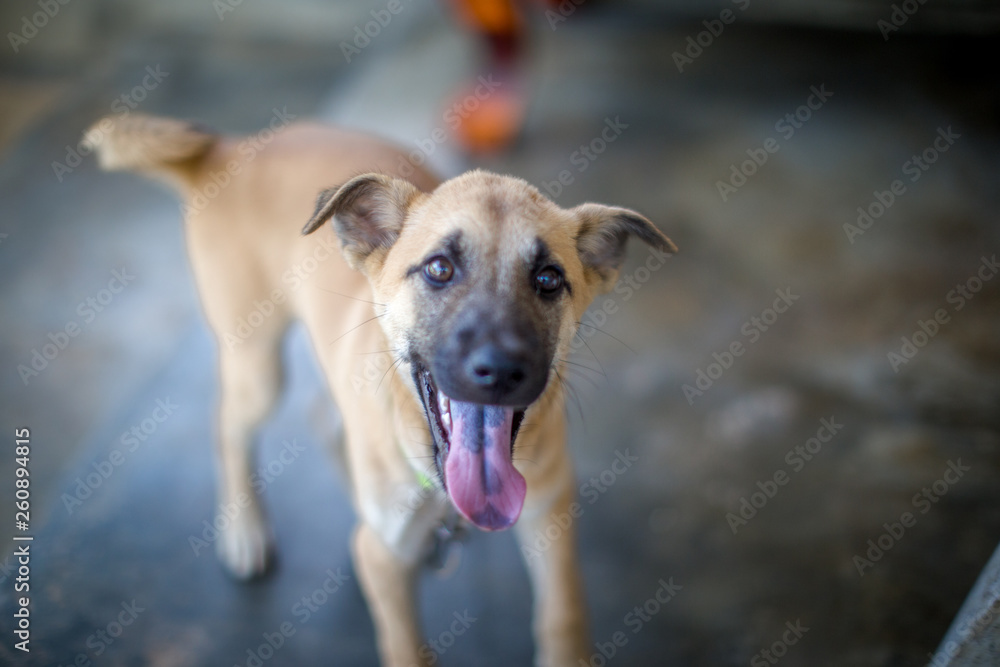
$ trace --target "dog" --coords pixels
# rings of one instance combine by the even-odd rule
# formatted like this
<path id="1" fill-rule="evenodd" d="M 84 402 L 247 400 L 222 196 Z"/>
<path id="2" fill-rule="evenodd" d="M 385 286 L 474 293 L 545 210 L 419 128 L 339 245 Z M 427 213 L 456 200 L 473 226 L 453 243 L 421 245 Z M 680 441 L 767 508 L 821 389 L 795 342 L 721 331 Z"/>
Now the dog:
<path id="1" fill-rule="evenodd" d="M 630 236 L 669 256 L 677 248 L 651 221 L 629 209 L 590 203 L 563 209 L 520 178 L 475 170 L 443 182 L 407 161 L 403 150 L 370 136 L 310 123 L 293 124 L 247 139 L 225 137 L 195 123 L 136 114 L 98 121 L 85 136 L 103 169 L 137 171 L 170 184 L 183 200 L 187 248 L 205 317 L 218 342 L 220 381 L 218 437 L 219 499 L 245 508 L 217 541 L 219 558 L 241 580 L 264 574 L 272 558 L 273 539 L 252 483 L 254 432 L 275 405 L 282 383 L 280 341 L 292 320 L 304 321 L 330 390 L 342 413 L 345 437 L 342 452 L 358 522 L 352 536 L 352 558 L 375 624 L 380 660 L 391 667 L 432 663 L 422 645 L 415 605 L 415 578 L 441 524 L 455 518 L 489 532 L 514 527 L 522 545 L 568 512 L 574 499 L 574 475 L 566 445 L 563 368 L 581 318 L 594 298 L 614 287 Z M 589 659 L 585 611 L 572 527 L 561 526 L 549 548 L 526 560 L 535 602 L 533 624 L 538 666 L 576 665 Z M 371 353 L 385 351 L 392 355 L 392 369 L 377 387 L 357 387 Z M 267 300 L 272 310 L 265 317 L 258 305 Z M 256 311 L 251 332 L 244 318 Z"/>

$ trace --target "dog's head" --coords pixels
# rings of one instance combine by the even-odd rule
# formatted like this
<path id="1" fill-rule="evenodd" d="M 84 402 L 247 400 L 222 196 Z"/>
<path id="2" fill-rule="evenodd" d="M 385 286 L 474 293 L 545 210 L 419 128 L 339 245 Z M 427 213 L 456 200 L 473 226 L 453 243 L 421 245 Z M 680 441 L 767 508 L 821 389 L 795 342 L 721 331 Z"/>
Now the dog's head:
<path id="1" fill-rule="evenodd" d="M 439 478 L 456 508 L 477 526 L 490 530 L 510 527 L 520 515 L 527 485 L 512 463 L 513 447 L 526 412 L 543 401 L 547 391 L 557 391 L 555 367 L 567 354 L 581 317 L 595 296 L 614 286 L 628 236 L 633 236 L 667 254 L 677 251 L 672 242 L 644 217 L 626 209 L 586 203 L 571 209 L 562 209 L 522 180 L 475 170 L 446 182 L 427 195 L 406 181 L 379 174 L 365 174 L 320 195 L 315 213 L 302 232 L 308 234 L 332 217 L 346 260 L 370 279 L 382 326 L 397 359 L 409 368 L 414 390 L 427 416 Z"/>

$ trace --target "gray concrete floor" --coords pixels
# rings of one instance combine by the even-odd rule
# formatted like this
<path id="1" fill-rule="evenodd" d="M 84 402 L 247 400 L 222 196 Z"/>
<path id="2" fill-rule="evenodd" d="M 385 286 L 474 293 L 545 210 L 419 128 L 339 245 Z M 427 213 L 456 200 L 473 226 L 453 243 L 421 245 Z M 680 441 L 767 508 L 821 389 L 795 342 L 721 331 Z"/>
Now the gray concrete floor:
<path id="1" fill-rule="evenodd" d="M 671 56 L 704 26 L 609 8 L 579 12 L 552 31 L 542 20 L 533 31 L 529 120 L 517 145 L 503 155 L 473 161 L 448 141 L 433 158 L 445 175 L 476 164 L 550 185 L 566 169 L 573 181 L 554 197 L 561 205 L 593 200 L 635 207 L 655 221 L 682 249 L 664 268 L 644 273 L 645 251 L 635 246 L 611 308 L 593 309 L 583 351 L 570 414 L 584 516 L 578 522 L 594 641 L 605 645 L 618 630 L 629 639 L 608 664 L 747 665 L 769 650 L 785 665 L 925 665 L 1000 537 L 1000 379 L 1000 280 L 987 280 L 969 298 L 956 296 L 999 249 L 1000 87 L 969 64 L 989 53 L 989 37 L 847 32 L 737 22 L 680 73 Z M 18 664 L 183 665 L 239 664 L 286 620 L 297 630 L 265 665 L 375 664 L 372 631 L 345 545 L 354 518 L 324 450 L 337 425 L 300 331 L 289 340 L 290 387 L 278 413 L 263 434 L 261 464 L 273 463 L 286 441 L 305 448 L 265 489 L 283 557 L 275 576 L 251 586 L 234 585 L 190 540 L 213 515 L 212 408 L 215 396 L 214 349 L 200 316 L 184 253 L 178 206 L 167 192 L 133 176 L 101 174 L 89 158 L 58 179 L 53 169 L 86 126 L 157 64 L 170 74 L 140 104 L 144 112 L 197 118 L 234 133 L 263 127 L 275 109 L 369 129 L 411 144 L 443 124 L 442 99 L 476 69 L 475 46 L 437 9 L 408 13 L 348 67 L 338 46 L 370 8 L 302 2 L 302 38 L 261 4 L 190 24 L 166 9 L 126 12 L 122 3 L 71 6 L 4 68 L 0 195 L 0 417 L 7 440 L 18 426 L 32 430 L 33 652 L 26 658 L 12 648 L 10 542 L 0 552 L 1 661 Z M 479 619 L 440 659 L 446 665 L 529 664 L 530 590 L 510 535 L 475 535 L 448 576 L 427 575 L 423 599 L 427 636 L 438 637 L 458 611 Z M 78 507 L 63 501 L 122 444 L 122 434 L 145 423 L 149 434 Z M 27 385 L 16 370 L 72 321 L 82 329 Z M 724 201 L 716 185 L 770 137 L 779 149 Z M 850 239 L 844 228 L 899 178 L 906 189 L 868 229 Z M 960 136 L 914 181 L 906 163 L 949 127 Z M 582 170 L 576 151 L 599 135 L 608 117 L 628 127 Z M 948 318 L 905 365 L 889 359 L 941 309 Z M 777 122 L 807 102 L 813 85 L 834 93 L 791 134 Z M 93 316 L 84 305 L 123 267 L 136 278 Z M 670 579 L 683 587 L 673 600 L 639 624 L 631 613 Z M 641 461 L 597 494 L 595 483 L 625 449 Z M 345 581 L 307 616 L 297 604 L 321 588 L 332 573 Z M 132 601 L 142 610 L 111 644 L 99 636 Z M 13 457 L 0 457 L 0 494 L 13 495 Z M 149 421 L 158 400 L 178 405 L 162 424 Z M 787 311 L 771 318 L 777 290 L 796 297 Z M 4 503 L 0 536 L 14 535 L 13 510 Z M 734 521 L 744 498 L 759 505 L 744 525 Z M 788 626 L 809 628 L 793 645 L 779 645 Z M 5 28 L 33 7 L 7 10 Z M 820 430 L 825 421 L 842 425 L 830 439 Z"/>

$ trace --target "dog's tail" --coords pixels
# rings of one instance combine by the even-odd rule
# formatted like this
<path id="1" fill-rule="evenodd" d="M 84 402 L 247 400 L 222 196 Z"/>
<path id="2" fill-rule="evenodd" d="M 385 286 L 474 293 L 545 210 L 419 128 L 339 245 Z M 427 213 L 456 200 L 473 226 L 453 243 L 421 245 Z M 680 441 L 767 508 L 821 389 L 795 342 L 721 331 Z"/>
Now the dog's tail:
<path id="1" fill-rule="evenodd" d="M 167 182 L 182 191 L 190 187 L 195 174 L 203 159 L 220 138 L 218 134 L 196 123 L 135 113 L 120 117 L 106 117 L 93 124 L 84 135 L 84 144 L 95 150 L 100 168 L 113 171 L 122 170 L 136 171 Z"/>

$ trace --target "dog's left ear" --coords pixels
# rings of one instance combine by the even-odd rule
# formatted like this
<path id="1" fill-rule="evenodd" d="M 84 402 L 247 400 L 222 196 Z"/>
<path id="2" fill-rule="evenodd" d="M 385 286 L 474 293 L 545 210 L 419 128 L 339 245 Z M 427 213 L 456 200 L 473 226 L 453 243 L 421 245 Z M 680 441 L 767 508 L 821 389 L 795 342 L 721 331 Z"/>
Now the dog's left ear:
<path id="1" fill-rule="evenodd" d="M 632 235 L 665 255 L 677 253 L 677 246 L 645 217 L 629 209 L 590 203 L 585 203 L 570 210 L 580 222 L 577 238 L 577 249 L 584 267 L 596 273 L 605 290 L 610 288 L 625 257 L 626 240 Z"/>
<path id="2" fill-rule="evenodd" d="M 312 233 L 332 217 L 335 231 L 341 243 L 343 253 L 349 264 L 356 269 L 362 269 L 367 259 L 376 252 L 388 250 L 396 240 L 401 230 L 409 207 L 422 193 L 407 181 L 382 174 L 371 173 L 355 177 L 339 188 L 333 188 L 322 191 L 318 197 L 315 211 L 302 230 L 303 236 Z"/>

